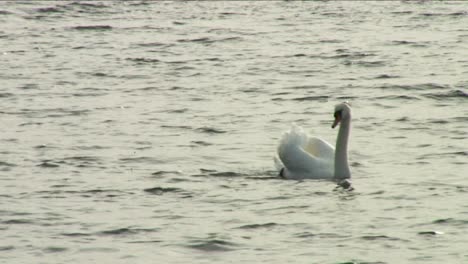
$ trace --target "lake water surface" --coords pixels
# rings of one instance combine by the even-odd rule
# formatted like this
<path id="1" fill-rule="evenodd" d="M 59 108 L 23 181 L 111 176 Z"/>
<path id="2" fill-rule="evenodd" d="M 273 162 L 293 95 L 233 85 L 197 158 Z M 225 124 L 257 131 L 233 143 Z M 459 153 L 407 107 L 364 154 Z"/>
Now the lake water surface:
<path id="1" fill-rule="evenodd" d="M 326 1 L 179 2 L 135 1 L 1 1 L 0 6 L 0 190 L 0 263 L 425 263 L 468 263 L 468 27 L 468 6 L 465 2 L 387 1 L 378 2 Z M 334 105 L 347 99 L 354 107 L 350 147 L 354 192 L 335 189 L 334 183 L 313 180 L 297 181 L 280 179 L 272 163 L 279 137 L 295 122 L 314 134 L 334 144 L 337 131 L 331 129 Z"/>

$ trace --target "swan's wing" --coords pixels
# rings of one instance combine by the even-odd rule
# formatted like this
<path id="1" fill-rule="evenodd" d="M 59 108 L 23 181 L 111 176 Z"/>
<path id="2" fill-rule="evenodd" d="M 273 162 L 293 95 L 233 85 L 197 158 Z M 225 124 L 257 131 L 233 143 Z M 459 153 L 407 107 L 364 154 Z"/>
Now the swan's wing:
<path id="1" fill-rule="evenodd" d="M 303 173 L 308 174 L 308 176 L 312 178 L 317 177 L 323 177 L 325 171 L 329 170 L 329 164 L 320 156 L 315 155 L 312 153 L 325 149 L 326 155 L 329 155 L 330 149 L 322 143 L 316 143 L 317 140 L 310 141 L 310 139 L 300 126 L 293 125 L 290 131 L 285 133 L 280 141 L 280 144 L 278 148 L 278 155 L 281 161 L 286 168 L 293 173 Z M 312 152 L 305 151 L 308 147 Z M 323 141 L 326 145 L 329 144 Z"/>
<path id="2" fill-rule="evenodd" d="M 334 147 L 327 142 L 319 138 L 315 137 L 309 137 L 307 143 L 304 148 L 305 151 L 315 157 L 331 161 L 334 160 L 334 151 L 335 153 Z"/>

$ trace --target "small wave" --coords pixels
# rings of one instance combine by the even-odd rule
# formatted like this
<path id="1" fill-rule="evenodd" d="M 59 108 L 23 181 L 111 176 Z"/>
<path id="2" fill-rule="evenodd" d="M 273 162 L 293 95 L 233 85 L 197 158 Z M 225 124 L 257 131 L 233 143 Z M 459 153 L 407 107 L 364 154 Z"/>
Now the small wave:
<path id="1" fill-rule="evenodd" d="M 400 76 L 394 75 L 384 74 L 380 74 L 382 75 L 379 75 L 373 78 L 374 79 L 387 79 L 400 78 Z"/>
<path id="2" fill-rule="evenodd" d="M 197 43 L 208 44 L 216 42 L 220 42 L 237 40 L 241 40 L 243 38 L 239 37 L 229 37 L 218 39 L 213 39 L 206 37 L 200 37 L 202 38 L 186 39 L 181 39 L 177 40 L 177 42 L 182 43 Z"/>
<path id="3" fill-rule="evenodd" d="M 220 129 L 209 127 L 200 127 L 202 128 L 197 128 L 196 130 L 203 133 L 213 134 L 217 134 L 226 133 L 226 131 Z"/>
<path id="4" fill-rule="evenodd" d="M 444 225 L 461 226 L 463 226 L 468 225 L 468 220 L 463 220 L 451 218 L 446 218 L 442 219 L 439 219 L 435 220 L 432 222 L 433 224 Z"/>
<path id="5" fill-rule="evenodd" d="M 466 11 L 457 11 L 459 12 L 447 13 L 421 13 L 420 16 L 425 17 L 443 17 L 447 16 L 454 17 L 467 16 L 468 14 L 468 12 Z"/>
<path id="6" fill-rule="evenodd" d="M 422 231 L 418 232 L 418 235 L 431 236 L 436 236 L 444 234 L 443 232 L 439 231 Z"/>
<path id="7" fill-rule="evenodd" d="M 397 240 L 402 241 L 403 239 L 398 238 L 394 237 L 390 237 L 385 235 L 364 235 L 366 236 L 361 236 L 361 239 L 366 240 L 373 241 L 378 240 L 382 240 L 399 241 Z"/>
<path id="8" fill-rule="evenodd" d="M 14 225 L 19 224 L 31 224 L 35 223 L 31 220 L 25 219 L 9 219 L 11 220 L 7 220 L 0 222 L 3 224 L 11 225 L 16 224 Z"/>
<path id="9" fill-rule="evenodd" d="M 37 165 L 38 167 L 47 168 L 56 168 L 60 166 L 60 165 L 55 163 L 51 161 L 44 161 Z"/>
<path id="10" fill-rule="evenodd" d="M 457 98 L 468 99 L 468 94 L 465 92 L 461 90 L 452 90 L 447 92 L 441 93 L 432 93 L 424 94 L 425 97 L 434 99 L 438 100 L 442 100 L 448 98 Z"/>
<path id="11" fill-rule="evenodd" d="M 104 235 L 115 235 L 120 236 L 131 235 L 141 233 L 146 233 L 155 232 L 159 230 L 156 228 L 145 229 L 141 228 L 120 228 L 116 229 L 102 231 L 97 234 Z"/>
<path id="12" fill-rule="evenodd" d="M 236 244 L 225 240 L 215 239 L 211 239 L 207 240 L 195 240 L 187 247 L 203 251 L 211 252 L 222 251 L 228 251 L 233 250 L 233 247 L 237 246 Z"/>
<path id="13" fill-rule="evenodd" d="M 13 246 L 0 246 L 0 251 L 8 251 L 13 250 L 16 248 Z"/>
<path id="14" fill-rule="evenodd" d="M 93 8 L 91 9 L 100 8 L 106 8 L 109 6 L 102 4 L 104 3 L 96 3 L 88 2 L 78 1 L 74 1 L 67 5 L 70 6 L 74 6 L 86 8 Z"/>
<path id="15" fill-rule="evenodd" d="M 155 176 L 171 175 L 177 174 L 175 175 L 179 175 L 183 174 L 179 171 L 156 171 L 158 172 L 154 172 L 150 175 Z"/>
<path id="16" fill-rule="evenodd" d="M 376 97 L 376 99 L 396 100 L 419 100 L 421 99 L 415 96 L 403 95 L 387 95 L 385 96 Z"/>
<path id="17" fill-rule="evenodd" d="M 64 252 L 68 250 L 69 249 L 65 247 L 49 246 L 51 247 L 47 247 L 43 250 L 46 252 L 49 253 L 55 253 Z"/>
<path id="18" fill-rule="evenodd" d="M 63 13 L 63 10 L 61 8 L 57 7 L 44 7 L 42 8 L 38 8 L 37 7 L 36 12 L 43 13 Z"/>
<path id="19" fill-rule="evenodd" d="M 259 224 L 254 224 L 244 225 L 237 228 L 240 229 L 254 229 L 265 228 L 269 228 L 274 227 L 279 225 L 277 223 L 269 222 L 271 223 Z"/>
<path id="20" fill-rule="evenodd" d="M 14 167 L 18 165 L 12 163 L 1 161 L 0 162 L 0 166 L 9 167 Z"/>
<path id="21" fill-rule="evenodd" d="M 139 65 L 144 64 L 150 64 L 157 63 L 161 62 L 161 61 L 157 59 L 143 58 L 127 58 L 126 60 L 130 61 L 135 62 Z"/>
<path id="22" fill-rule="evenodd" d="M 0 93 L 0 98 L 4 98 L 11 97 L 15 96 L 15 94 L 11 93 Z"/>
<path id="23" fill-rule="evenodd" d="M 325 96 L 321 95 L 323 96 L 308 96 L 296 98 L 294 98 L 291 100 L 298 101 L 325 101 L 329 99 L 329 96 Z"/>
<path id="24" fill-rule="evenodd" d="M 214 144 L 204 141 L 192 141 L 190 142 L 198 146 L 209 146 Z"/>
<path id="25" fill-rule="evenodd" d="M 422 84 L 406 85 L 388 84 L 384 84 L 380 86 L 378 86 L 378 88 L 385 89 L 406 90 L 429 90 L 442 89 L 446 89 L 449 87 L 446 85 L 434 83 L 424 83 Z"/>
<path id="26" fill-rule="evenodd" d="M 112 30 L 113 28 L 112 26 L 106 25 L 92 25 L 88 26 L 77 26 L 71 27 L 72 29 L 84 31 L 91 30 L 91 31 L 95 30 L 99 31 L 106 30 Z"/>
<path id="27" fill-rule="evenodd" d="M 0 10 L 0 15 L 9 15 L 14 13 L 4 10 Z"/>
<path id="28" fill-rule="evenodd" d="M 217 172 L 216 170 L 203 169 L 203 168 L 199 170 L 204 174 L 196 174 L 191 176 L 200 177 L 242 177 L 247 175 L 230 171 L 221 172 Z"/>
<path id="29" fill-rule="evenodd" d="M 155 187 L 151 188 L 143 189 L 145 190 L 143 191 L 154 195 L 162 195 L 168 193 L 178 193 L 183 192 L 183 190 L 179 188 L 167 187 Z"/>

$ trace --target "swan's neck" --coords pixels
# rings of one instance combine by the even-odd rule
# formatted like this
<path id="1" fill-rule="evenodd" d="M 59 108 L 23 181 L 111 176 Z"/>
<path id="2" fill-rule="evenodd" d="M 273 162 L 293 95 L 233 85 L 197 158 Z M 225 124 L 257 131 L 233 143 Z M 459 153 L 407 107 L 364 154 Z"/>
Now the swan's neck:
<path id="1" fill-rule="evenodd" d="M 351 117 L 349 116 L 342 120 L 340 125 L 336 143 L 335 157 L 334 166 L 334 176 L 336 180 L 349 179 L 351 175 L 348 163 L 348 141 L 350 130 L 351 121 Z"/>

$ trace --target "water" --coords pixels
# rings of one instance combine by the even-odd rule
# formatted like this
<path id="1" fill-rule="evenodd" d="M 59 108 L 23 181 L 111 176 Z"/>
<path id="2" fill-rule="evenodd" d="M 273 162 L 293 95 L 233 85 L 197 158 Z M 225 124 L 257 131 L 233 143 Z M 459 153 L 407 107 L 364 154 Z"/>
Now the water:
<path id="1" fill-rule="evenodd" d="M 467 180 L 468 82 L 468 6 L 462 2 L 261 2 L 129 2 L 12 1 L 0 3 L 0 90 L 1 106 L 0 197 L 0 263 L 421 263 L 468 263 L 466 230 L 468 226 Z M 337 131 L 331 129 L 333 105 L 346 99 L 353 105 L 353 128 L 349 147 L 355 191 L 336 190 L 333 183 L 321 181 L 291 181 L 278 179 L 272 160 L 279 137 L 294 122 L 334 144 Z"/>

